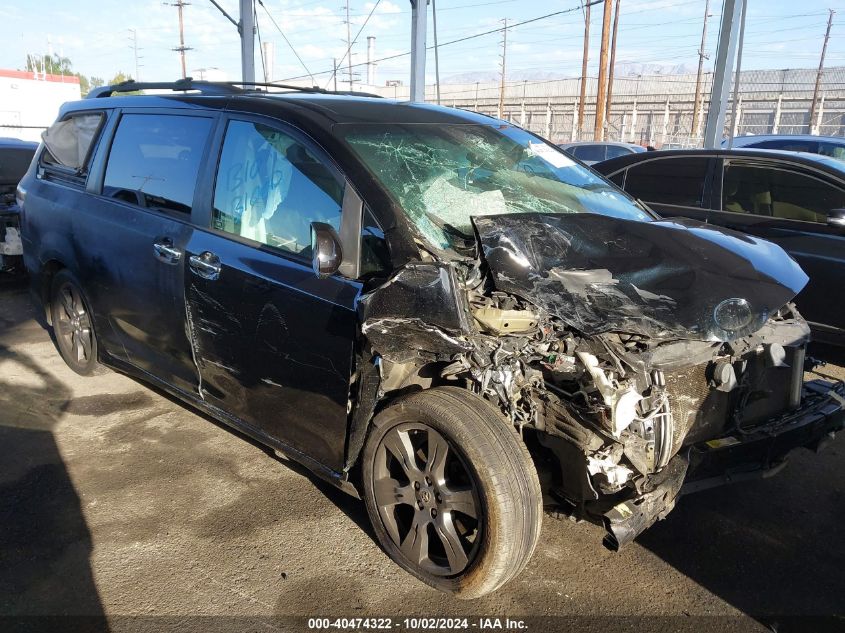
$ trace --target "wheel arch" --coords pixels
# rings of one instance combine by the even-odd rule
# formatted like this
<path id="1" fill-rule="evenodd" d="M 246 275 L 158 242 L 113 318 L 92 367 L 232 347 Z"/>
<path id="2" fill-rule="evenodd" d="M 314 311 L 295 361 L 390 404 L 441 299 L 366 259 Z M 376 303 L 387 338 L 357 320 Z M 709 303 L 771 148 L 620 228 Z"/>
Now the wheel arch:
<path id="1" fill-rule="evenodd" d="M 38 282 L 36 290 L 47 323 L 52 327 L 52 316 L 50 308 L 51 292 L 51 288 L 53 280 L 60 271 L 68 268 L 59 258 L 50 258 L 43 263 L 39 271 Z"/>
<path id="2" fill-rule="evenodd" d="M 373 425 L 373 420 L 379 412 L 411 394 L 438 386 L 461 384 L 454 380 L 448 380 L 442 376 L 442 370 L 450 363 L 446 361 L 426 361 L 402 363 L 393 363 L 377 356 L 373 361 L 361 361 L 355 403 L 350 419 L 349 430 L 347 434 L 347 448 L 344 470 L 355 487 L 359 489 L 361 480 L 360 469 L 360 461 L 364 445 Z"/>

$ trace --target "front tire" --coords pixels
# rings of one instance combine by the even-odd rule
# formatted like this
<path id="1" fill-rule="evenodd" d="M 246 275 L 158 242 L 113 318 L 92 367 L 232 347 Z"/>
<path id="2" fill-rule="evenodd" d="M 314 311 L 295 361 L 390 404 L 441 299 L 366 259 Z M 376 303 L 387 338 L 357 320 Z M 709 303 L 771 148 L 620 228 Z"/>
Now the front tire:
<path id="1" fill-rule="evenodd" d="M 497 589 L 522 571 L 532 554 L 539 537 L 542 514 L 542 499 L 537 473 L 527 449 L 509 422 L 486 401 L 460 388 L 438 387 L 405 397 L 376 416 L 363 453 L 364 496 L 369 516 L 382 547 L 400 566 L 433 587 L 466 599 L 479 597 Z"/>
<path id="2" fill-rule="evenodd" d="M 50 306 L 52 326 L 57 349 L 68 367 L 78 374 L 85 376 L 102 373 L 104 369 L 98 362 L 98 346 L 93 321 L 93 316 L 80 285 L 71 273 L 62 269 L 54 277 L 51 285 Z"/>

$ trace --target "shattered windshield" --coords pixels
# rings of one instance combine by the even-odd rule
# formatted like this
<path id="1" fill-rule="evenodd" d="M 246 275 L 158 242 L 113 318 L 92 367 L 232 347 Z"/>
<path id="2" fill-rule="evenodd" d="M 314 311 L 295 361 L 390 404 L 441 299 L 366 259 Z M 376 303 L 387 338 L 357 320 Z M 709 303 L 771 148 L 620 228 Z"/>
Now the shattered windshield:
<path id="1" fill-rule="evenodd" d="M 629 197 L 596 174 L 575 162 L 561 151 L 524 130 L 509 125 L 349 124 L 337 128 L 361 160 L 401 206 L 425 239 L 440 250 L 464 251 L 475 242 L 470 217 L 534 212 L 549 214 L 597 213 L 630 220 L 650 220 L 649 216 Z"/>

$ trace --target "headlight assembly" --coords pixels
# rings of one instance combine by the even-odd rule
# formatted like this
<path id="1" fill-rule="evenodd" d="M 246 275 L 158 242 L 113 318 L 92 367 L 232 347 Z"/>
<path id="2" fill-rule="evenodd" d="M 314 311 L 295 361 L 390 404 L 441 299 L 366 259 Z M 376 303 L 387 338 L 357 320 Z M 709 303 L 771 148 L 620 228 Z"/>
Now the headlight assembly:
<path id="1" fill-rule="evenodd" d="M 740 298 L 731 298 L 723 301 L 715 307 L 713 317 L 718 327 L 728 332 L 735 332 L 743 329 L 749 326 L 753 320 L 754 316 L 750 305 L 747 300 Z"/>

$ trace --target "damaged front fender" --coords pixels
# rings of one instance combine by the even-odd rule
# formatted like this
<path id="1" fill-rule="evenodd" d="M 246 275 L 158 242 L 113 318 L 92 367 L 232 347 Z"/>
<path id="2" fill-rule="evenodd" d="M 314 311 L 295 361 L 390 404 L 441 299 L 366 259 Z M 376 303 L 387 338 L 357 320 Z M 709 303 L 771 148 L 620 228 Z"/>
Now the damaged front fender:
<path id="1" fill-rule="evenodd" d="M 470 352 L 473 348 L 469 338 L 473 332 L 465 295 L 458 285 L 454 268 L 444 263 L 414 263 L 401 269 L 383 285 L 363 297 L 359 304 L 359 314 L 362 325 L 362 332 L 368 339 L 371 349 L 389 361 L 396 363 L 447 360 L 457 354 Z"/>

